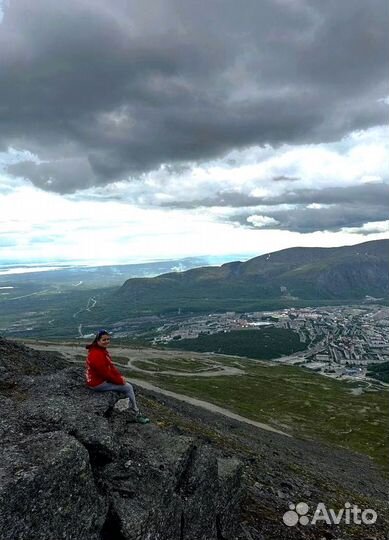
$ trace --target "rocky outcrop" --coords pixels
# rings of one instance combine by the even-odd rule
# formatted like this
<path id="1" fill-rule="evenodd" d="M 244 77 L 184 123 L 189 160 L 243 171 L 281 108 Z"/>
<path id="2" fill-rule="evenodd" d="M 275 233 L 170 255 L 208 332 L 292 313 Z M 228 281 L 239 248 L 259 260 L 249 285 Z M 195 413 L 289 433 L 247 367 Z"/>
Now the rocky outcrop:
<path id="1" fill-rule="evenodd" d="M 7 379 L 14 379 L 18 376 L 49 373 L 53 373 L 68 366 L 65 360 L 58 353 L 48 352 L 43 354 L 21 344 L 16 344 L 0 337 L 0 380 L 3 385 Z"/>
<path id="2" fill-rule="evenodd" d="M 263 430 L 151 391 L 136 392 L 142 407 L 152 419 L 152 424 L 142 426 L 132 423 L 121 399 L 118 403 L 114 394 L 95 394 L 84 386 L 83 368 L 67 364 L 59 356 L 52 357 L 0 339 L 0 522 L 1 540 L 218 540 L 329 540 L 386 539 L 389 528 L 387 493 L 388 487 L 382 471 L 366 456 L 314 441 L 289 437 Z M 347 502 L 375 510 L 379 517 L 373 526 L 325 524 L 286 526 L 282 519 L 290 504 L 306 502 L 312 511 L 319 502 L 338 510 Z"/>
<path id="3" fill-rule="evenodd" d="M 97 491 L 87 449 L 74 438 L 60 431 L 22 437 L 17 441 L 2 446 L 1 451 L 0 520 L 3 540 L 21 540 L 65 538 L 82 538 L 99 539 L 107 508 L 107 502 Z"/>
<path id="4" fill-rule="evenodd" d="M 131 416 L 125 411 L 115 408 L 116 398 L 114 394 L 95 394 L 84 386 L 83 368 L 66 366 L 57 358 L 53 358 L 49 369 L 45 355 L 11 343 L 1 340 L 0 345 L 4 378 L 0 393 L 1 418 L 0 425 L 1 450 L 0 473 L 0 528 L 3 540 L 51 540 L 60 538 L 89 540 L 129 540 L 142 539 L 165 540 L 224 539 L 233 538 L 238 521 L 234 516 L 239 509 L 242 487 L 240 462 L 223 454 L 196 438 L 165 431 L 156 425 L 140 426 L 131 422 Z M 25 358 L 26 368 L 23 375 L 21 358 Z"/>

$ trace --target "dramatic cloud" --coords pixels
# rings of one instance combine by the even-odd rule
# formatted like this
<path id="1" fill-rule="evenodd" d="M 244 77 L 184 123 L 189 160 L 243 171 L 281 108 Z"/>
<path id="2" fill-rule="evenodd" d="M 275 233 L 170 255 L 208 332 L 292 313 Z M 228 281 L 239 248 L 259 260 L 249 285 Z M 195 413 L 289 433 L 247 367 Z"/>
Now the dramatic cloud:
<path id="1" fill-rule="evenodd" d="M 81 179 L 85 187 L 93 186 L 96 182 L 96 178 L 88 160 L 83 158 L 70 158 L 68 159 L 41 163 L 37 163 L 32 161 L 24 161 L 8 166 L 7 170 L 11 174 L 30 179 L 36 186 L 46 190 L 57 191 L 58 185 L 66 185 L 69 191 L 77 190 Z"/>
<path id="2" fill-rule="evenodd" d="M 338 140 L 353 130 L 363 130 L 382 123 L 386 113 L 387 71 L 389 61 L 386 42 L 389 7 L 386 0 L 351 0 L 316 2 L 305 0 L 246 0 L 244 8 L 234 0 L 212 0 L 204 4 L 195 0 L 153 0 L 152 6 L 142 0 L 70 0 L 62 4 L 51 0 L 12 0 L 3 7 L 4 14 L 0 27 L 0 149 L 15 148 L 31 152 L 33 157 L 8 168 L 11 174 L 24 176 L 44 190 L 67 193 L 130 178 L 143 179 L 142 174 L 158 170 L 163 163 L 174 172 L 190 163 L 198 164 L 250 146 L 313 143 Z M 273 176 L 274 184 L 295 181 L 295 175 L 279 173 Z"/>
<path id="3" fill-rule="evenodd" d="M 360 232 L 364 234 L 370 230 L 362 228 L 364 224 L 374 221 L 384 221 L 387 216 L 387 209 L 381 207 L 378 212 L 376 207 L 369 207 L 365 208 L 361 211 L 360 207 L 349 205 L 344 206 L 335 204 L 332 208 L 298 208 L 273 212 L 266 216 L 260 216 L 261 220 L 267 219 L 272 220 L 268 223 L 264 223 L 259 226 L 262 228 L 279 229 L 304 233 L 308 233 L 316 231 L 331 231 L 335 232 L 345 229 L 350 233 L 349 228 L 360 228 Z M 256 215 L 249 216 L 233 217 L 234 222 L 239 222 L 243 225 L 252 223 L 254 226 L 258 226 L 256 222 Z M 387 229 L 383 228 L 378 229 L 376 228 L 369 232 L 389 232 Z"/>
<path id="4" fill-rule="evenodd" d="M 235 0 L 152 0 L 70 0 L 61 3 L 50 0 L 0 0 L 0 261 L 16 260 L 131 261 L 192 255 L 241 253 L 254 255 L 295 245 L 322 246 L 349 244 L 388 236 L 387 205 L 389 185 L 387 162 L 389 139 L 387 126 L 389 57 L 386 48 L 389 7 L 387 0 L 245 0 L 244 6 Z"/>
<path id="5" fill-rule="evenodd" d="M 225 158 L 204 162 L 201 166 L 176 169 L 163 166 L 158 171 L 145 175 L 130 182 L 116 182 L 104 187 L 84 191 L 75 196 L 101 199 L 120 199 L 124 202 L 150 207 L 161 206 L 167 208 L 185 208 L 190 209 L 220 207 L 238 208 L 252 206 L 282 204 L 284 196 L 289 201 L 296 202 L 296 194 L 303 192 L 308 204 L 315 201 L 308 200 L 310 193 L 314 198 L 321 189 L 360 186 L 365 186 L 362 190 L 366 195 L 371 189 L 365 187 L 371 184 L 374 193 L 374 185 L 387 181 L 387 157 L 389 150 L 389 134 L 387 128 L 373 128 L 362 132 L 354 133 L 335 143 L 315 145 L 283 146 L 275 149 L 268 147 L 251 147 L 247 150 L 230 152 Z"/>
<path id="6" fill-rule="evenodd" d="M 360 229 L 361 234 L 387 231 L 384 226 L 363 228 L 364 224 L 385 221 L 388 215 L 387 208 L 387 202 L 389 198 L 389 184 L 373 184 L 344 188 L 330 188 L 319 190 L 300 190 L 296 192 L 288 192 L 282 197 L 265 199 L 257 210 L 262 214 L 267 206 L 268 211 L 264 215 L 252 215 L 252 210 L 239 215 L 232 215 L 231 220 L 245 226 L 252 226 L 264 228 L 274 228 L 275 223 L 278 229 L 307 233 L 317 231 L 339 231 L 344 229 L 350 232 L 356 232 L 354 228 Z"/>

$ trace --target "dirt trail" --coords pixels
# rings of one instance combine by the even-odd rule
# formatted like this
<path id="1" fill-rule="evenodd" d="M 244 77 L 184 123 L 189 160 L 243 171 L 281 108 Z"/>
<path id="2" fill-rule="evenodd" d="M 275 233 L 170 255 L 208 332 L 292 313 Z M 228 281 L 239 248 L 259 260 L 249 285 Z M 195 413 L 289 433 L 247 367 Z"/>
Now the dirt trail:
<path id="1" fill-rule="evenodd" d="M 111 348 L 110 352 L 112 356 L 118 355 L 124 357 L 128 362 L 127 367 L 140 373 L 154 375 L 159 375 L 163 374 L 184 377 L 201 377 L 232 376 L 245 374 L 244 370 L 236 367 L 224 365 L 218 362 L 216 358 L 211 360 L 209 358 L 205 361 L 210 366 L 199 371 L 187 372 L 167 369 L 162 371 L 147 370 L 139 367 L 134 364 L 137 360 L 148 361 L 161 358 L 172 359 L 179 358 L 190 355 L 192 360 L 200 359 L 202 363 L 205 363 L 204 357 L 195 353 L 185 353 L 173 351 L 164 351 L 149 349 L 133 349 L 115 346 Z M 40 350 L 48 350 L 58 352 L 62 354 L 68 359 L 74 359 L 76 355 L 86 355 L 85 350 L 75 345 L 65 345 L 29 343 L 30 347 Z"/>
<path id="2" fill-rule="evenodd" d="M 190 377 L 207 377 L 224 376 L 241 375 L 245 373 L 244 370 L 230 366 L 226 366 L 214 362 L 209 364 L 209 368 L 205 368 L 200 371 L 187 372 L 172 370 L 154 371 L 140 368 L 132 363 L 138 359 L 131 359 L 127 357 L 128 361 L 127 367 L 135 371 L 150 374 L 165 374 L 177 376 Z M 119 354 L 128 354 L 125 349 L 118 349 Z"/>
<path id="3" fill-rule="evenodd" d="M 249 419 L 232 412 L 228 410 L 208 402 L 163 389 L 143 380 L 134 378 L 129 379 L 129 381 L 141 387 L 176 399 L 182 401 L 189 403 L 195 406 L 200 407 L 209 411 L 221 414 L 230 418 L 253 425 L 262 429 L 280 434 L 288 437 L 292 437 L 291 435 L 276 429 L 266 424 Z"/>

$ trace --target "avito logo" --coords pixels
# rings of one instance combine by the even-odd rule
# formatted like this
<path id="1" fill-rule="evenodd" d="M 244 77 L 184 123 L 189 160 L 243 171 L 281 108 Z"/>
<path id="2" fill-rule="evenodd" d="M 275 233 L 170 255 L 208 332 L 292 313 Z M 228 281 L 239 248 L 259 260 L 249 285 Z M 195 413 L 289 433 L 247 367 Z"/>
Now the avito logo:
<path id="1" fill-rule="evenodd" d="M 308 504 L 304 502 L 300 502 L 297 504 L 290 503 L 289 510 L 283 516 L 283 520 L 286 525 L 291 527 L 300 524 L 305 526 L 309 524 L 314 525 L 318 522 L 324 522 L 330 525 L 339 525 L 342 521 L 346 524 L 361 524 L 370 525 L 375 523 L 377 519 L 377 513 L 372 509 L 366 509 L 362 510 L 358 505 L 346 502 L 343 508 L 337 511 L 331 508 L 329 510 L 324 503 L 318 503 L 313 515 L 311 518 L 308 514 L 310 509 Z"/>

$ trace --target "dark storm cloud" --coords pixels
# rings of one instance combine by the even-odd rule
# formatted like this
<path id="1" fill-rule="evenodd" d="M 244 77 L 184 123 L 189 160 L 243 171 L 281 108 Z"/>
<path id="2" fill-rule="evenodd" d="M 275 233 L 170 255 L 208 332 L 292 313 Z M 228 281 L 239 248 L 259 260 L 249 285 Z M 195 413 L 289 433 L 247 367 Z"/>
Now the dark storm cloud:
<path id="1" fill-rule="evenodd" d="M 52 164 L 27 162 L 10 170 L 15 174 L 24 174 L 40 187 L 63 193 L 136 175 L 158 168 L 163 163 L 175 167 L 220 156 L 233 149 L 254 145 L 333 141 L 352 130 L 382 124 L 386 106 L 378 100 L 386 95 L 388 58 L 386 51 L 388 4 L 385 0 L 350 0 L 318 2 L 307 0 L 245 0 L 244 7 L 234 0 L 212 0 L 203 3 L 196 0 L 154 0 L 151 4 L 142 0 L 71 0 L 60 3 L 49 0 L 10 0 L 0 27 L 0 146 L 31 150 L 42 160 L 52 160 Z"/>
<path id="2" fill-rule="evenodd" d="M 261 202 L 262 208 L 256 212 L 254 208 L 230 219 L 248 228 L 257 228 L 246 220 L 249 217 L 256 214 L 272 218 L 278 222 L 276 226 L 277 229 L 307 233 L 325 230 L 335 232 L 345 227 L 349 228 L 362 227 L 365 223 L 384 221 L 388 219 L 387 203 L 389 196 L 389 186 L 385 184 L 369 184 L 345 188 L 326 188 L 322 190 L 303 190 L 287 194 L 281 198 L 268 199 Z M 286 209 L 277 209 L 276 204 L 286 204 L 296 205 L 292 208 Z M 276 228 L 272 224 L 264 225 L 260 228 Z M 328 205 L 323 207 L 308 207 L 313 204 Z M 269 205 L 269 210 L 264 212 L 263 205 Z"/>
<path id="3" fill-rule="evenodd" d="M 357 205 L 349 205 L 345 206 L 338 205 L 328 208 L 298 208 L 291 210 L 285 210 L 272 212 L 265 215 L 279 221 L 276 226 L 266 225 L 262 226 L 263 229 L 275 229 L 293 231 L 303 233 L 309 233 L 317 231 L 327 231 L 336 232 L 345 227 L 361 227 L 365 224 L 370 222 L 385 221 L 388 216 L 384 208 L 368 207 L 361 207 Z M 247 215 L 236 218 L 233 220 L 247 226 Z M 257 228 L 253 226 L 249 228 Z"/>
<path id="4" fill-rule="evenodd" d="M 387 205 L 389 197 L 389 185 L 386 183 L 369 183 L 360 185 L 345 187 L 328 187 L 321 189 L 301 189 L 292 191 L 288 191 L 281 196 L 264 198 L 260 204 L 268 205 L 287 204 L 309 205 L 310 204 L 341 205 L 345 204 L 375 206 L 379 207 Z"/>
<path id="5" fill-rule="evenodd" d="M 8 172 L 15 175 L 28 178 L 37 186 L 43 189 L 55 191 L 61 191 L 63 185 L 66 185 L 68 191 L 76 190 L 79 186 L 79 182 L 81 177 L 84 187 L 89 187 L 95 184 L 95 176 L 88 160 L 84 158 L 71 158 L 67 159 L 37 164 L 31 161 L 26 161 L 15 164 L 8 167 Z"/>
<path id="6" fill-rule="evenodd" d="M 362 185 L 345 187 L 328 187 L 320 189 L 307 189 L 301 188 L 287 191 L 278 196 L 256 197 L 246 194 L 233 191 L 220 191 L 215 196 L 202 198 L 189 201 L 175 201 L 167 203 L 162 203 L 162 206 L 173 208 L 221 207 L 228 207 L 235 208 L 260 206 L 271 207 L 275 207 L 283 204 L 294 205 L 301 205 L 306 206 L 311 204 L 332 205 L 368 205 L 380 207 L 385 207 L 389 198 L 389 185 L 386 183 L 370 183 Z"/>

